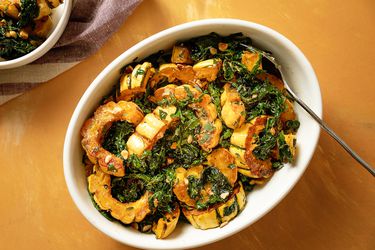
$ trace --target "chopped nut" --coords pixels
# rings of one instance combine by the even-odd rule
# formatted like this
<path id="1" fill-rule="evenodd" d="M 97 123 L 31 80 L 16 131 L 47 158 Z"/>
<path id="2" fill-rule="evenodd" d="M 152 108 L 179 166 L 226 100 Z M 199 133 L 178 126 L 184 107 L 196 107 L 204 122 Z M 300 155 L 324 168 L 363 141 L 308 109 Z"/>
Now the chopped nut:
<path id="1" fill-rule="evenodd" d="M 227 50 L 228 46 L 228 44 L 226 43 L 220 43 L 219 42 L 218 47 L 220 51 L 224 51 Z"/>
<path id="2" fill-rule="evenodd" d="M 187 185 L 188 185 L 189 181 L 186 177 L 184 180 L 184 184 Z"/>
<path id="3" fill-rule="evenodd" d="M 223 199 L 225 199 L 229 194 L 229 192 L 225 192 L 223 193 L 219 196 Z"/>
<path id="4" fill-rule="evenodd" d="M 16 38 L 17 38 L 17 33 L 14 31 L 9 31 L 11 37 Z"/>
<path id="5" fill-rule="evenodd" d="M 169 165 L 173 163 L 174 161 L 174 159 L 172 158 L 167 158 L 167 165 Z"/>
<path id="6" fill-rule="evenodd" d="M 175 142 L 173 142 L 170 148 L 172 149 L 176 149 L 177 147 L 177 143 Z"/>
<path id="7" fill-rule="evenodd" d="M 193 139 L 192 135 L 189 135 L 187 139 L 187 142 L 190 143 L 191 143 Z"/>
<path id="8" fill-rule="evenodd" d="M 105 158 L 105 163 L 109 163 L 109 162 L 111 159 L 111 155 L 107 155 Z"/>
<path id="9" fill-rule="evenodd" d="M 154 199 L 153 203 L 155 208 L 156 207 L 158 206 L 158 199 Z"/>
<path id="10" fill-rule="evenodd" d="M 275 128 L 271 128 L 270 131 L 271 134 L 274 135 L 275 135 L 276 131 L 275 132 Z"/>
<path id="11" fill-rule="evenodd" d="M 120 152 L 122 153 L 120 153 L 125 160 L 128 159 L 129 155 L 129 152 L 128 151 L 124 149 L 124 150 Z"/>
<path id="12" fill-rule="evenodd" d="M 144 232 L 146 232 L 150 230 L 152 226 L 151 225 L 147 225 L 143 227 L 142 230 Z"/>
<path id="13" fill-rule="evenodd" d="M 5 36 L 9 38 L 10 37 L 17 38 L 17 33 L 14 31 L 9 31 L 5 33 Z"/>
<path id="14" fill-rule="evenodd" d="M 0 27 L 5 26 L 6 26 L 6 21 L 7 20 L 3 19 L 1 20 L 0 21 Z"/>
<path id="15" fill-rule="evenodd" d="M 211 46 L 210 51 L 211 55 L 213 55 L 217 54 L 217 49 L 212 47 Z"/>
<path id="16" fill-rule="evenodd" d="M 28 33 L 26 31 L 22 30 L 21 30 L 19 34 L 20 37 L 25 40 L 28 39 Z"/>

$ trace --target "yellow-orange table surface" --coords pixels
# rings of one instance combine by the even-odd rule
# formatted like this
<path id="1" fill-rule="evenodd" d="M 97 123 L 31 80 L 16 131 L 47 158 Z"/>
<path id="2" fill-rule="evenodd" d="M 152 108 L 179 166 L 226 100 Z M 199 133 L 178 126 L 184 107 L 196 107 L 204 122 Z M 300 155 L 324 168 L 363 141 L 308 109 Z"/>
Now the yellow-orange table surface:
<path id="1" fill-rule="evenodd" d="M 275 29 L 293 41 L 305 54 L 313 65 L 320 83 L 325 121 L 371 164 L 375 164 L 374 144 L 375 140 L 375 1 L 371 0 L 302 0 L 287 1 L 269 0 L 216 1 L 182 0 L 145 0 L 119 30 L 97 53 L 65 73 L 0 107 L 0 215 L 0 249 L 134 249 L 113 240 L 94 228 L 80 213 L 71 200 L 64 181 L 62 158 L 64 135 L 74 108 L 87 87 L 102 69 L 125 50 L 145 38 L 166 28 L 189 21 L 205 18 L 222 17 L 236 18 L 257 22 Z M 274 209 L 260 220 L 241 232 L 221 241 L 199 248 L 206 249 L 375 249 L 375 179 L 358 164 L 323 131 L 316 152 L 305 174 L 287 197 Z"/>

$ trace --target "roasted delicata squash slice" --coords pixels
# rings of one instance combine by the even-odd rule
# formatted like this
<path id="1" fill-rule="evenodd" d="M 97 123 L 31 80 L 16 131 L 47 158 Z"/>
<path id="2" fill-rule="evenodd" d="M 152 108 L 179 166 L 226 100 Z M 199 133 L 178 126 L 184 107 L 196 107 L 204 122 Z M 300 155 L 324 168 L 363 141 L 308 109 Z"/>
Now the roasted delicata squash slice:
<path id="1" fill-rule="evenodd" d="M 235 162 L 234 158 L 228 150 L 224 148 L 220 148 L 213 151 L 207 158 L 207 162 L 208 166 L 199 165 L 195 166 L 191 166 L 190 168 L 186 169 L 182 167 L 178 167 L 175 171 L 176 176 L 173 191 L 179 201 L 191 207 L 195 207 L 198 200 L 205 202 L 210 199 L 210 196 L 213 195 L 212 190 L 212 183 L 206 182 L 202 182 L 203 175 L 205 170 L 210 166 L 217 169 L 224 177 L 228 182 L 231 187 L 230 189 L 234 186 L 237 180 L 237 169 L 234 164 Z M 201 185 L 201 189 L 197 189 L 195 194 L 193 195 L 190 193 L 189 188 L 190 183 L 188 183 L 194 179 L 200 184 L 195 185 Z M 230 194 L 229 190 L 220 194 L 221 199 L 226 199 L 229 194 Z"/>
<path id="2" fill-rule="evenodd" d="M 159 70 L 154 76 L 151 80 L 152 86 L 156 85 L 160 81 L 165 78 L 171 83 L 177 81 L 194 86 L 197 85 L 200 87 L 204 87 L 207 83 L 216 80 L 222 63 L 221 59 L 207 59 L 209 60 L 202 61 L 192 66 L 188 65 L 171 63 L 165 64 L 160 65 Z"/>
<path id="3" fill-rule="evenodd" d="M 200 134 L 196 135 L 198 142 L 202 149 L 206 151 L 210 151 L 210 150 L 218 145 L 220 139 L 220 135 L 222 131 L 222 124 L 220 119 L 216 119 L 212 122 L 211 122 L 207 120 L 201 119 L 200 123 L 201 125 L 201 129 Z"/>
<path id="4" fill-rule="evenodd" d="M 119 100 L 131 100 L 135 96 L 146 91 L 146 87 L 149 80 L 151 76 L 155 73 L 155 69 L 153 68 L 151 63 L 145 62 L 135 66 L 131 73 L 125 74 L 121 76 L 120 81 L 120 92 L 117 98 Z"/>
<path id="5" fill-rule="evenodd" d="M 296 135 L 291 133 L 284 135 L 284 137 L 285 141 L 289 148 L 289 150 L 291 154 L 293 159 L 295 159 L 296 153 Z"/>
<path id="6" fill-rule="evenodd" d="M 245 107 L 243 103 L 239 94 L 235 88 L 231 88 L 231 87 L 229 83 L 228 83 L 224 85 L 224 91 L 221 96 L 221 104 L 222 108 L 221 112 L 221 116 L 223 120 L 227 127 L 234 129 L 241 127 L 245 120 L 246 116 Z"/>
<path id="7" fill-rule="evenodd" d="M 277 77 L 271 74 L 265 73 L 261 73 L 256 76 L 257 78 L 263 81 L 267 81 L 272 85 L 281 91 L 284 91 L 285 87 L 284 88 L 284 83 Z"/>
<path id="8" fill-rule="evenodd" d="M 252 120 L 250 123 L 246 123 L 239 128 L 235 129 L 231 137 L 231 145 L 229 149 L 231 153 L 235 158 L 235 162 L 239 172 L 244 175 L 249 177 L 256 178 L 267 178 L 271 176 L 274 171 L 272 167 L 271 159 L 264 160 L 260 160 L 255 157 L 252 152 L 257 145 L 255 143 L 255 138 L 265 127 L 268 117 L 269 116 L 261 116 Z"/>
<path id="9" fill-rule="evenodd" d="M 234 190 L 233 194 L 229 198 L 228 200 L 222 203 L 215 205 L 211 207 L 206 210 L 201 210 L 193 209 L 186 207 L 182 208 L 183 213 L 187 219 L 195 228 L 200 229 L 206 229 L 213 228 L 221 226 L 221 227 L 225 226 L 228 222 L 240 213 L 243 209 L 245 205 L 246 201 L 246 196 L 243 188 L 241 182 L 238 182 L 239 184 Z"/>
<path id="10" fill-rule="evenodd" d="M 293 104 L 291 101 L 286 98 L 285 101 L 285 109 L 283 113 L 281 114 L 280 119 L 283 123 L 290 120 L 294 120 L 296 119 L 296 115 L 294 111 Z"/>
<path id="11" fill-rule="evenodd" d="M 39 15 L 34 19 L 37 20 L 44 18 L 42 17 L 49 16 L 51 14 L 51 10 L 49 4 L 47 0 L 37 0 L 37 2 L 39 10 Z"/>
<path id="12" fill-rule="evenodd" d="M 178 204 L 175 204 L 175 207 L 173 211 L 169 213 L 166 213 L 163 217 L 158 219 L 157 221 L 153 223 L 152 230 L 155 234 L 158 239 L 162 239 L 168 237 L 174 230 L 177 224 L 180 214 L 180 208 Z"/>
<path id="13" fill-rule="evenodd" d="M 253 71 L 255 69 L 262 69 L 262 64 L 261 59 L 262 61 L 262 57 L 259 53 L 247 51 L 243 51 L 241 59 L 241 63 L 244 64 L 249 71 Z"/>
<path id="14" fill-rule="evenodd" d="M 244 156 L 249 171 L 248 176 L 256 178 L 268 178 L 272 176 L 274 172 L 272 165 L 271 158 L 264 160 L 259 159 L 254 156 L 253 151 L 257 146 L 256 141 L 257 136 L 265 129 L 267 121 L 270 116 L 261 116 L 254 118 L 251 122 L 252 124 L 249 129 L 247 134 L 245 146 L 246 150 Z"/>
<path id="15" fill-rule="evenodd" d="M 203 61 L 199 62 L 193 66 L 193 69 L 197 78 L 201 80 L 201 81 L 204 80 L 208 82 L 212 82 L 212 81 L 216 80 L 219 71 L 222 64 L 222 63 L 220 59 L 210 59 Z"/>
<path id="16" fill-rule="evenodd" d="M 36 21 L 35 20 L 35 25 L 30 34 L 40 37 L 46 37 L 50 31 L 53 25 L 52 20 L 50 16 L 44 16 L 44 17 Z"/>
<path id="17" fill-rule="evenodd" d="M 235 159 L 232 155 L 227 149 L 223 148 L 218 148 L 213 151 L 209 156 L 208 154 L 207 161 L 208 165 L 214 166 L 216 168 L 226 177 L 231 186 L 234 186 L 237 180 L 237 168 L 234 163 L 235 163 Z"/>
<path id="18" fill-rule="evenodd" d="M 187 84 L 180 85 L 180 86 L 173 84 L 169 84 L 165 86 L 157 89 L 156 89 L 153 96 L 149 97 L 150 101 L 155 102 L 153 103 L 158 103 L 166 99 L 171 101 L 174 97 L 177 101 L 181 101 L 191 99 L 195 99 L 199 98 L 202 94 L 200 91 L 191 86 Z"/>
<path id="19" fill-rule="evenodd" d="M 151 148 L 154 144 L 158 140 L 163 137 L 164 133 L 168 127 L 174 119 L 170 116 L 176 112 L 176 107 L 172 106 L 162 107 L 158 106 L 153 112 L 146 115 L 136 128 L 136 132 L 132 134 L 129 138 L 127 142 L 127 146 L 129 154 L 135 154 L 139 156 L 146 150 Z M 160 117 L 163 112 L 165 116 Z"/>
<path id="20" fill-rule="evenodd" d="M 230 153 L 234 156 L 235 160 L 235 163 L 238 168 L 238 172 L 243 174 L 247 176 L 249 176 L 249 171 L 244 157 L 245 151 L 245 147 L 248 130 L 251 125 L 251 123 L 245 123 L 240 127 L 234 130 L 232 135 L 230 139 L 231 144 L 232 144 L 229 148 Z"/>
<path id="21" fill-rule="evenodd" d="M 98 166 L 94 166 L 93 173 L 88 178 L 88 188 L 89 192 L 93 195 L 94 200 L 97 204 L 102 210 L 109 211 L 112 216 L 125 224 L 129 224 L 135 222 L 140 222 L 151 212 L 149 208 L 149 200 L 150 194 L 147 190 L 140 199 L 136 201 L 127 203 L 122 203 L 116 199 L 112 197 L 111 192 L 111 176 L 103 172 Z"/>
<path id="22" fill-rule="evenodd" d="M 19 2 L 12 0 L 4 0 L 0 1 L 0 12 L 4 13 L 9 16 L 13 18 L 18 20 L 19 18 L 19 11 L 18 7 L 20 7 L 19 4 Z"/>
<path id="23" fill-rule="evenodd" d="M 179 201 L 189 206 L 194 207 L 196 204 L 196 199 L 191 198 L 188 192 L 188 186 L 189 182 L 188 177 L 191 176 L 197 179 L 200 179 L 202 175 L 203 170 L 203 166 L 201 165 L 196 165 L 198 166 L 193 166 L 186 170 L 186 169 L 182 167 L 178 167 L 175 171 L 176 176 L 175 181 L 175 183 L 173 187 L 173 191 Z"/>
<path id="24" fill-rule="evenodd" d="M 95 111 L 94 116 L 85 122 L 81 130 L 82 140 L 81 142 L 82 146 L 86 152 L 88 157 L 94 164 L 98 164 L 103 172 L 120 177 L 125 175 L 125 167 L 123 164 L 123 160 L 103 148 L 101 144 L 106 130 L 110 127 L 112 123 L 119 121 L 127 121 L 135 126 L 139 124 L 144 117 L 143 113 L 136 103 L 131 102 L 121 101 L 117 103 L 109 102 L 101 106 Z"/>
<path id="25" fill-rule="evenodd" d="M 171 62 L 177 64 L 177 63 L 184 64 L 192 64 L 193 62 L 190 56 L 190 52 L 188 48 L 184 46 L 180 45 L 175 45 L 173 48 L 172 53 Z"/>

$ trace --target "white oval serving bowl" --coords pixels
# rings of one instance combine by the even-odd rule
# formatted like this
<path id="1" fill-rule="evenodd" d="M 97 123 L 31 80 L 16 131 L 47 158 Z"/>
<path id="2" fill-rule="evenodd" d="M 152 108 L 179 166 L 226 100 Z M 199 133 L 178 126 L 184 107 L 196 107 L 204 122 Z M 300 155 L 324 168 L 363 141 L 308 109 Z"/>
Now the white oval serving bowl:
<path id="1" fill-rule="evenodd" d="M 310 64 L 301 51 L 289 40 L 275 31 L 262 25 L 235 19 L 209 19 L 182 24 L 158 33 L 140 42 L 122 54 L 106 67 L 96 78 L 88 88 L 79 102 L 72 116 L 65 138 L 63 158 L 65 179 L 70 193 L 75 203 L 83 215 L 97 228 L 109 236 L 121 242 L 135 247 L 151 249 L 183 249 L 195 247 L 214 242 L 229 236 L 249 226 L 268 212 L 280 202 L 298 181 L 307 167 L 316 147 L 320 131 L 319 127 L 300 107 L 294 106 L 301 124 L 297 137 L 298 156 L 294 166 L 288 164 L 276 173 L 266 185 L 256 188 L 247 195 L 247 203 L 244 210 L 224 227 L 206 230 L 200 230 L 193 228 L 190 224 L 179 223 L 175 231 L 167 239 L 157 240 L 153 234 L 144 234 L 115 222 L 111 222 L 105 218 L 94 208 L 87 190 L 87 185 L 82 160 L 83 152 L 80 143 L 80 130 L 85 120 L 93 114 L 103 96 L 107 94 L 120 77 L 120 68 L 138 58 L 143 58 L 162 49 L 170 48 L 177 41 L 214 32 L 224 35 L 239 32 L 252 38 L 255 46 L 272 52 L 283 67 L 285 76 L 297 94 L 321 117 L 322 111 L 321 97 L 318 81 Z"/>
<path id="2" fill-rule="evenodd" d="M 9 60 L 4 60 L 0 58 L 0 69 L 7 69 L 19 67 L 30 63 L 40 58 L 52 48 L 57 42 L 63 33 L 68 22 L 71 12 L 73 4 L 73 0 L 63 0 L 65 1 L 56 8 L 52 10 L 51 18 L 52 20 L 53 26 L 46 40 L 39 46 L 31 52 L 21 57 L 15 59 Z"/>

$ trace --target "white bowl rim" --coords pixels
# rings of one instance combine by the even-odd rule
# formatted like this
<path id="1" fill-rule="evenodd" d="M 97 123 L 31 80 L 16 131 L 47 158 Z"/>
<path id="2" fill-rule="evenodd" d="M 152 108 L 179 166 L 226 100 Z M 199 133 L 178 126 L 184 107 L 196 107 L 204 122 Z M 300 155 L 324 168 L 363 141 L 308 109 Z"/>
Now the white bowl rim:
<path id="1" fill-rule="evenodd" d="M 68 22 L 71 12 L 73 4 L 73 0 L 64 0 L 63 11 L 61 17 L 56 26 L 52 32 L 44 42 L 34 50 L 27 54 L 18 58 L 12 59 L 10 60 L 0 61 L 0 70 L 14 68 L 22 66 L 30 63 L 38 59 L 48 52 L 57 42 L 63 33 Z"/>
<path id="2" fill-rule="evenodd" d="M 304 173 L 314 153 L 319 139 L 320 131 L 319 125 L 315 130 L 310 132 L 314 135 L 311 142 L 313 149 L 306 162 L 306 164 L 300 172 L 294 183 L 279 196 L 277 200 L 266 210 L 262 211 L 256 219 L 250 222 L 238 221 L 238 227 L 225 234 L 221 234 L 214 239 L 204 239 L 199 242 L 179 243 L 172 246 L 165 243 L 163 244 L 163 240 L 159 240 L 161 244 L 150 246 L 147 242 L 139 241 L 129 238 L 124 239 L 113 232 L 102 228 L 95 220 L 88 215 L 84 213 L 83 205 L 84 201 L 80 199 L 78 189 L 73 180 L 73 173 L 69 165 L 70 152 L 69 154 L 70 141 L 73 137 L 74 129 L 74 125 L 82 109 L 89 98 L 106 75 L 114 69 L 121 62 L 144 46 L 170 34 L 180 31 L 189 29 L 198 26 L 225 24 L 240 26 L 249 28 L 261 31 L 275 37 L 295 53 L 304 66 L 304 68 L 309 74 L 314 85 L 314 91 L 317 93 L 314 110 L 319 117 L 322 118 L 322 104 L 320 88 L 314 71 L 310 63 L 298 47 L 287 38 L 271 28 L 256 23 L 238 19 L 226 18 L 215 18 L 211 19 L 205 19 L 184 23 L 167 29 L 157 33 L 139 42 L 124 52 L 109 64 L 95 79 L 90 85 L 82 96 L 74 111 L 67 129 L 64 145 L 63 159 L 65 180 L 70 194 L 74 202 L 84 217 L 96 228 L 112 238 L 122 243 L 135 247 L 147 249 L 185 249 L 197 247 L 215 242 L 230 236 L 244 229 L 257 221 L 279 204 L 295 185 Z"/>

